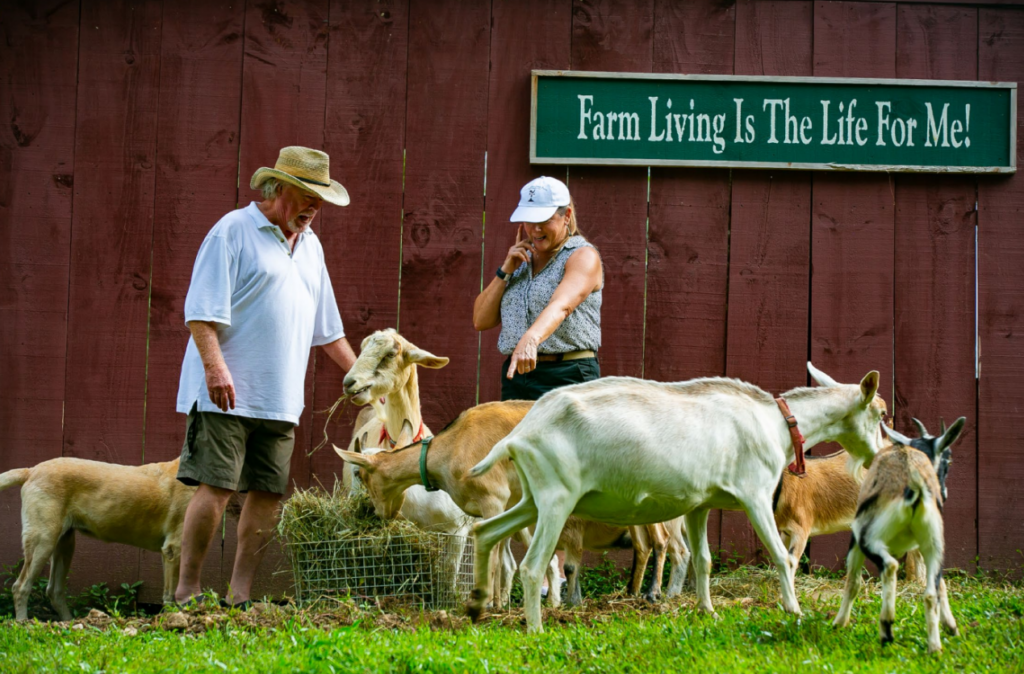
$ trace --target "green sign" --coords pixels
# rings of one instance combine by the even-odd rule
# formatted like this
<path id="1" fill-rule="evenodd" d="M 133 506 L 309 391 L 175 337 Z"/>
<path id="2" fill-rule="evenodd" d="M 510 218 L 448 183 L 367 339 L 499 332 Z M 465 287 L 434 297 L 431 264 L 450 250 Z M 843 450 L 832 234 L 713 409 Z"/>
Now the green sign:
<path id="1" fill-rule="evenodd" d="M 1016 83 L 903 80 L 638 74 L 534 70 L 532 84 L 531 163 L 546 164 L 701 166 L 838 170 L 975 173 L 1011 173 L 1016 171 Z"/>

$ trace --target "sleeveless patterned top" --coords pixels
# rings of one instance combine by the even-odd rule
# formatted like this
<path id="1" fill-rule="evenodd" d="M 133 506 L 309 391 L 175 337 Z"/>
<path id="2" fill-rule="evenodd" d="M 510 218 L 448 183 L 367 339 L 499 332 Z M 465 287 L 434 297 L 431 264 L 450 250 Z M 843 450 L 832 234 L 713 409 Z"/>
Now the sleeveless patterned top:
<path id="1" fill-rule="evenodd" d="M 594 247 L 583 236 L 571 236 L 551 261 L 535 277 L 530 263 L 523 263 L 511 275 L 501 301 L 501 330 L 498 342 L 499 351 L 505 355 L 511 355 L 522 336 L 547 306 L 557 286 L 564 279 L 565 265 L 574 250 L 581 247 Z M 555 354 L 583 350 L 598 350 L 601 345 L 601 327 L 600 312 L 602 301 L 602 289 L 591 293 L 563 321 L 551 336 L 539 345 L 538 354 Z"/>

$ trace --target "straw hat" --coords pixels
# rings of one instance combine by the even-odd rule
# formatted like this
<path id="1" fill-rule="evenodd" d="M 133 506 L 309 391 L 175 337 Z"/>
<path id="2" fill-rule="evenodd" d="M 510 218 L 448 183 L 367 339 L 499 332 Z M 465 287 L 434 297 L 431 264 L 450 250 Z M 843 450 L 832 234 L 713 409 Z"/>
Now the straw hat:
<path id="1" fill-rule="evenodd" d="M 274 178 L 316 194 L 328 202 L 340 206 L 347 206 L 350 202 L 348 193 L 340 183 L 329 178 L 329 156 L 324 152 L 300 146 L 289 146 L 281 149 L 278 159 L 273 169 L 265 167 L 260 168 L 254 173 L 250 183 L 251 189 L 258 189 L 268 178 Z"/>

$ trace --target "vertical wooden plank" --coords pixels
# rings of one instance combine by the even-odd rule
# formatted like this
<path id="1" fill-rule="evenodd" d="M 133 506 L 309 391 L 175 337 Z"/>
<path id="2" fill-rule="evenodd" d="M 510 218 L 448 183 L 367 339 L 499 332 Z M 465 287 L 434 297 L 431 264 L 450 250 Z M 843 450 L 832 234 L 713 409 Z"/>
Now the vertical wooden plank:
<path id="1" fill-rule="evenodd" d="M 62 422 L 66 362 L 69 261 L 71 230 L 79 17 L 78 3 L 43 2 L 14 6 L 8 3 L 0 14 L 0 116 L 4 121 L 0 142 L 0 377 L 0 429 L 5 443 L 0 455 L 0 471 L 29 466 L 62 455 Z M 21 558 L 20 494 L 14 489 L 0 493 L 0 536 L 10 543 L 0 546 L 0 564 L 13 565 Z"/>
<path id="2" fill-rule="evenodd" d="M 571 167 L 568 174 L 568 185 L 575 201 L 581 230 L 600 252 L 607 282 L 603 291 L 601 368 L 603 376 L 614 375 L 643 376 L 643 327 L 646 223 L 647 211 L 647 172 L 641 167 Z M 632 72 L 650 72 L 652 63 L 653 1 L 633 3 L 610 0 L 584 2 L 576 0 L 573 5 L 571 67 L 576 70 Z"/>
<path id="3" fill-rule="evenodd" d="M 807 333 L 809 303 L 811 176 L 808 172 L 734 171 L 732 187 L 726 375 L 755 383 L 774 394 L 806 383 Z M 736 75 L 806 76 L 812 73 L 813 2 L 758 2 L 742 0 L 736 5 Z M 747 561 L 770 561 L 756 537 L 744 512 L 723 512 L 722 549 Z"/>
<path id="4" fill-rule="evenodd" d="M 1024 546 L 1024 497 L 1020 488 L 1024 475 L 1024 432 L 1019 415 L 1024 406 L 1024 242 L 1019 225 L 1024 206 L 1024 180 L 1019 173 L 1005 178 L 979 180 L 978 337 L 982 362 L 978 406 L 978 506 L 979 564 L 984 568 L 999 569 L 1021 574 L 1021 551 Z M 979 79 L 1024 82 L 1024 11 L 979 9 Z M 1024 167 L 1020 143 L 1024 133 L 1022 102 L 1018 88 L 1017 119 L 1017 164 Z"/>
<path id="5" fill-rule="evenodd" d="M 238 206 L 263 200 L 259 193 L 247 186 L 253 174 L 260 167 L 274 165 L 281 147 L 295 144 L 323 150 L 325 97 L 327 74 L 328 0 L 300 0 L 287 2 L 271 2 L 248 5 L 246 9 L 242 87 L 240 161 Z M 296 442 L 291 465 L 290 482 L 300 487 L 308 486 L 314 378 L 312 353 L 306 375 L 306 406 L 296 430 Z M 324 214 L 333 207 L 328 204 L 319 215 L 314 231 L 322 231 Z"/>
<path id="6" fill-rule="evenodd" d="M 82 3 L 82 31 L 80 47 L 75 160 L 75 204 L 71 247 L 68 356 L 64 422 L 64 455 L 115 463 L 142 464 L 143 458 L 147 332 L 153 213 L 162 3 L 157 0 L 139 3 L 90 1 Z M 112 546 L 82 536 L 76 548 L 70 587 L 72 592 L 104 580 L 113 586 L 138 578 L 139 550 L 126 546 Z"/>
<path id="7" fill-rule="evenodd" d="M 911 418 L 918 418 L 935 434 L 942 416 L 948 423 L 962 414 L 968 418 L 965 430 L 955 449 L 955 464 L 948 483 L 950 496 L 944 511 L 947 566 L 973 569 L 977 551 L 976 381 L 975 376 L 974 274 L 977 179 L 971 176 L 904 176 L 897 178 L 895 250 L 895 427 L 916 434 Z M 977 79 L 977 42 L 963 37 L 977 34 L 977 8 L 900 5 L 897 14 L 897 76 L 901 78 L 972 80 Z"/>
<path id="8" fill-rule="evenodd" d="M 728 241 L 731 176 L 729 170 L 651 168 L 648 231 L 646 308 L 643 361 L 645 378 L 675 382 L 696 377 L 721 375 L 725 373 L 726 293 L 728 278 Z M 735 5 L 710 2 L 679 3 L 657 0 L 654 9 L 653 70 L 657 72 L 733 74 L 734 65 Z M 709 518 L 709 545 L 716 551 L 720 543 L 721 512 L 714 511 Z"/>
<path id="9" fill-rule="evenodd" d="M 238 3 L 187 1 L 164 13 L 161 44 L 160 103 L 157 133 L 156 186 L 150 316 L 150 333 L 146 412 L 146 462 L 164 461 L 179 457 L 184 435 L 185 417 L 175 412 L 181 364 L 190 333 L 184 323 L 184 303 L 196 254 L 205 235 L 222 216 L 236 206 L 238 196 L 239 116 L 241 92 L 244 7 Z M 143 600 L 159 601 L 161 565 L 158 553 L 143 553 L 142 576 L 145 583 Z M 221 548 L 215 541 L 203 571 L 204 583 L 220 588 Z"/>
<path id="10" fill-rule="evenodd" d="M 328 0 L 290 0 L 269 2 L 247 3 L 245 15 L 244 54 L 242 69 L 241 138 L 239 149 L 238 202 L 239 207 L 263 200 L 259 192 L 249 189 L 249 181 L 257 168 L 274 165 L 281 147 L 295 145 L 324 149 L 325 98 L 327 75 Z M 309 485 L 311 437 L 317 436 L 313 424 L 315 354 L 311 351 L 305 378 L 305 407 L 297 428 L 289 479 L 290 484 L 302 488 Z M 282 547 L 275 541 L 267 551 L 252 589 L 253 596 L 280 595 L 291 587 L 292 581 Z M 225 531 L 221 575 L 223 584 L 230 580 L 237 543 L 235 522 L 229 520 Z M 322 232 L 324 212 L 337 207 L 327 204 L 314 223 L 314 231 Z"/>
<path id="11" fill-rule="evenodd" d="M 811 320 L 811 362 L 842 382 L 858 381 L 868 370 L 877 369 L 881 374 L 880 393 L 892 408 L 893 310 L 894 182 L 892 177 L 864 174 L 816 173 L 813 178 Z M 814 31 L 814 77 L 895 77 L 896 7 L 891 3 L 819 2 L 815 4 Z M 836 534 L 812 539 L 810 546 L 811 563 L 837 568 L 843 565 L 850 535 Z M 836 445 L 816 447 L 815 454 L 838 450 Z"/>
<path id="12" fill-rule="evenodd" d="M 520 188 L 530 180 L 543 174 L 565 178 L 565 168 L 557 166 L 531 167 L 529 163 L 530 69 L 568 69 L 570 64 L 571 5 L 563 0 L 532 0 L 528 2 L 498 0 L 492 5 L 493 25 L 490 48 L 490 70 L 488 116 L 488 158 L 485 237 L 485 258 L 482 283 L 486 287 L 515 240 L 515 229 L 508 220 L 518 202 Z M 497 349 L 499 328 L 482 333 L 479 380 L 480 402 L 499 400 L 503 357 Z M 521 21 L 522 15 L 531 17 L 530 22 Z"/>
<path id="13" fill-rule="evenodd" d="M 408 77 L 406 178 L 402 259 L 400 330 L 413 342 L 434 353 L 452 358 L 447 367 L 420 378 L 425 423 L 438 428 L 476 402 L 478 338 L 472 329 L 472 299 L 480 289 L 484 154 L 486 142 L 488 55 L 491 16 L 489 3 L 478 2 L 455 5 L 437 0 L 416 0 L 410 4 L 409 54 Z"/>
<path id="14" fill-rule="evenodd" d="M 406 64 L 408 53 L 408 4 L 406 0 L 353 2 L 334 0 L 330 7 L 330 22 L 325 149 L 331 156 L 332 172 L 350 194 L 351 204 L 343 209 L 327 208 L 322 215 L 320 235 L 349 342 L 357 352 L 362 338 L 376 330 L 397 325 L 400 265 L 403 163 L 405 131 Z M 310 432 L 314 448 L 322 440 L 326 418 L 319 411 L 329 408 L 341 396 L 343 375 L 337 366 L 321 354 L 317 359 L 314 411 Z M 328 445 L 311 456 L 312 482 L 332 488 L 335 474 L 341 475 L 342 462 Z M 340 446 L 347 445 L 355 412 L 346 407 L 328 429 L 331 440 Z"/>

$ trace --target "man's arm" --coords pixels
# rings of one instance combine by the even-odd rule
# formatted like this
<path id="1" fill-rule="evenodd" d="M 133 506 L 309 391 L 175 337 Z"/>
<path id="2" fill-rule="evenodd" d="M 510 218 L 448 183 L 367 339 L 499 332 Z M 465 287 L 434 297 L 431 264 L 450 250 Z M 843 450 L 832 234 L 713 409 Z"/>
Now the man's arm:
<path id="1" fill-rule="evenodd" d="M 351 369 L 356 360 L 356 356 L 352 348 L 346 338 L 343 337 L 330 343 L 322 345 L 323 349 L 334 362 L 346 373 Z"/>
<path id="2" fill-rule="evenodd" d="M 204 366 L 206 381 L 210 399 L 218 408 L 225 412 L 235 407 L 235 390 L 232 377 L 221 352 L 215 323 L 203 321 L 188 321 L 188 325 Z"/>

